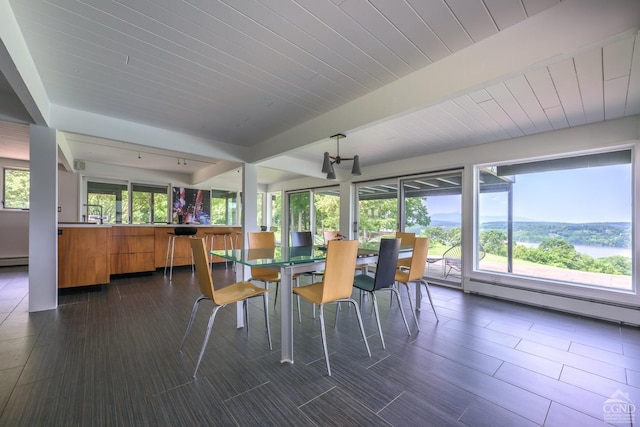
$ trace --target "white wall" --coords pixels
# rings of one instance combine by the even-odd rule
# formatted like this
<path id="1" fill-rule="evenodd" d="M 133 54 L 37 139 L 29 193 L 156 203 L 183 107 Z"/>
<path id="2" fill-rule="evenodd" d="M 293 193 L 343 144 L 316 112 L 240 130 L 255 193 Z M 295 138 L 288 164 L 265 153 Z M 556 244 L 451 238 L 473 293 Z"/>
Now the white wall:
<path id="1" fill-rule="evenodd" d="M 79 210 L 78 206 L 79 194 L 79 178 L 78 174 L 72 172 L 68 172 L 61 168 L 58 168 L 58 205 L 59 209 L 58 218 L 58 222 L 76 222 L 80 221 L 78 215 Z"/>
<path id="2" fill-rule="evenodd" d="M 0 211 L 0 236 L 2 236 L 0 240 L 0 259 L 3 265 L 25 265 L 24 259 L 28 258 L 28 237 L 29 211 L 8 211 Z M 8 259 L 22 258 L 22 260 L 10 260 Z"/>
<path id="3" fill-rule="evenodd" d="M 0 209 L 0 265 L 24 265 L 28 256 L 28 233 L 29 211 L 24 211 L 6 210 Z M 13 159 L 0 158 L 0 167 L 29 168 L 29 162 Z M 0 183 L 2 178 L 0 176 Z"/>

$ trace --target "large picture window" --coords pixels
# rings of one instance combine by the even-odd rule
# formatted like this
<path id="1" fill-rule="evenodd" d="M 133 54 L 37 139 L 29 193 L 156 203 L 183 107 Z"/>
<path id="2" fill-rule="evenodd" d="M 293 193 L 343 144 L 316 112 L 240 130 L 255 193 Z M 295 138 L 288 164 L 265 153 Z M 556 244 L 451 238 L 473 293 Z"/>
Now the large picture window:
<path id="1" fill-rule="evenodd" d="M 632 274 L 632 175 L 631 150 L 521 163 L 486 165 L 478 168 L 478 239 L 486 253 L 480 269 L 490 271 L 543 279 L 571 284 L 630 291 L 633 285 Z"/>

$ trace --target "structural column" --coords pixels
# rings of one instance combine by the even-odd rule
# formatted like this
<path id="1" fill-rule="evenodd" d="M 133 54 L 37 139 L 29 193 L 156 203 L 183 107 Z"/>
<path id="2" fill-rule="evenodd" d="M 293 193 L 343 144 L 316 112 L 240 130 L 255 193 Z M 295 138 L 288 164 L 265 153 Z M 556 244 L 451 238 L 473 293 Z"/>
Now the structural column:
<path id="1" fill-rule="evenodd" d="M 58 218 L 57 209 L 58 174 L 57 169 L 57 146 L 55 129 L 36 125 L 30 125 L 30 200 L 29 223 L 29 312 L 42 311 L 56 308 L 58 303 L 58 281 L 57 222 Z"/>

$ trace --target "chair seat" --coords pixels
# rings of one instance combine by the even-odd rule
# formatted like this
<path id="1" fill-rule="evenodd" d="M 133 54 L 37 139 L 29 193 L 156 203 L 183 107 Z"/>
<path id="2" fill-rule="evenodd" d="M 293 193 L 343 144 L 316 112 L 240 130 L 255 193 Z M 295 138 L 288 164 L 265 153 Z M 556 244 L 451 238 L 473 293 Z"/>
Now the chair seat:
<path id="1" fill-rule="evenodd" d="M 265 281 L 272 282 L 280 281 L 280 274 L 278 271 L 267 268 L 261 267 L 252 267 L 251 271 L 252 279 Z"/>
<path id="2" fill-rule="evenodd" d="M 397 269 L 395 275 L 395 281 L 401 282 L 405 283 L 409 281 L 409 271 L 401 269 Z"/>
<path id="3" fill-rule="evenodd" d="M 362 290 L 372 292 L 374 289 L 375 280 L 374 277 L 364 274 L 361 274 L 354 276 L 354 281 L 352 285 Z"/>
<path id="4" fill-rule="evenodd" d="M 216 303 L 220 305 L 225 305 L 240 301 L 250 297 L 259 295 L 267 292 L 267 290 L 259 287 L 247 281 L 243 281 L 232 284 L 216 291 L 215 296 Z"/>
<path id="5" fill-rule="evenodd" d="M 301 296 L 312 303 L 317 304 L 322 304 L 323 282 L 317 282 L 312 284 L 301 287 L 297 287 L 293 288 L 293 293 Z"/>

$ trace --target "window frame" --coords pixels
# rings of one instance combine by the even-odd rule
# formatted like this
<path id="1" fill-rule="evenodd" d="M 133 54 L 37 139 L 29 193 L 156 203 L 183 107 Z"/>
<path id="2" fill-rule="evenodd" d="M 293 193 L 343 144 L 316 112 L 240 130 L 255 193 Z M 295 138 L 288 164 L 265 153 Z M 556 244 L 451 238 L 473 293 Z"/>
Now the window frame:
<path id="1" fill-rule="evenodd" d="M 28 211 L 30 208 L 30 196 L 27 197 L 27 207 L 7 207 L 6 190 L 6 175 L 7 171 L 11 171 L 24 172 L 28 173 L 30 179 L 30 169 L 26 168 L 7 166 L 1 167 L 2 171 L 2 209 L 9 211 Z"/>
<path id="2" fill-rule="evenodd" d="M 479 171 L 485 168 L 520 163 L 531 163 L 543 161 L 609 153 L 627 150 L 631 151 L 631 191 L 632 195 L 631 218 L 631 241 L 632 267 L 631 290 L 608 288 L 581 283 L 569 282 L 540 277 L 519 275 L 512 273 L 484 270 L 478 269 L 475 261 L 466 272 L 467 277 L 471 280 L 489 285 L 495 285 L 538 292 L 551 295 L 563 296 L 576 300 L 594 300 L 612 303 L 618 303 L 625 306 L 636 305 L 640 302 L 637 283 L 638 277 L 638 264 L 634 256 L 637 243 L 636 238 L 637 232 L 634 220 L 638 213 L 636 195 L 638 190 L 636 182 L 638 155 L 634 145 L 624 145 L 620 146 L 612 146 L 597 150 L 591 150 L 576 152 L 563 152 L 548 156 L 531 158 L 517 158 L 506 160 L 474 164 L 472 168 L 472 178 L 473 210 L 472 214 L 473 228 L 472 239 L 476 248 L 475 242 L 479 242 L 480 227 L 479 210 Z"/>

